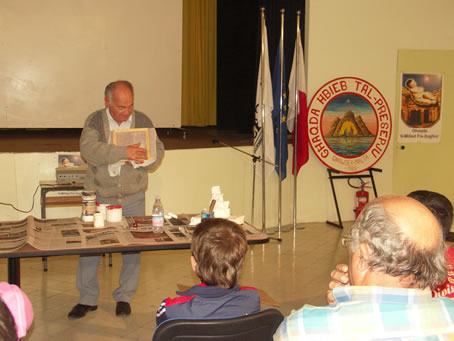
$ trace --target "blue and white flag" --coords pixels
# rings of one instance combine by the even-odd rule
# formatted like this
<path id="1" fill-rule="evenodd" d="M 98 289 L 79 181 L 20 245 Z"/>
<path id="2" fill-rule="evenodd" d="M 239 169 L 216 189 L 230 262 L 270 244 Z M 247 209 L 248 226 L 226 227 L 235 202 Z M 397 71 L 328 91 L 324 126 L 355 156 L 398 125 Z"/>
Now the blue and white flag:
<path id="1" fill-rule="evenodd" d="M 281 164 L 281 180 L 286 179 L 286 167 L 288 156 L 287 129 L 287 85 L 285 74 L 285 59 L 282 55 L 283 62 L 282 73 L 282 97 L 281 94 L 281 54 L 280 52 L 282 43 L 283 43 L 281 38 L 277 51 L 273 73 L 272 79 L 273 95 L 274 108 L 272 112 L 273 127 L 274 133 L 274 144 L 276 152 L 275 157 L 276 165 Z M 279 177 L 279 171 L 278 166 L 275 167 Z M 282 109 L 282 118 L 281 115 L 281 107 Z"/>

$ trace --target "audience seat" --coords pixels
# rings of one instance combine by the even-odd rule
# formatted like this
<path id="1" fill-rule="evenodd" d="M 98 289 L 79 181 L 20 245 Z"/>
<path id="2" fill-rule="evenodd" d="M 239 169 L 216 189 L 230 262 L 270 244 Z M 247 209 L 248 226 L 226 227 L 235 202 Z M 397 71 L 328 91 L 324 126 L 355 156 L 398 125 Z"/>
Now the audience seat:
<path id="1" fill-rule="evenodd" d="M 225 341 L 272 341 L 274 333 L 284 318 L 279 310 L 272 308 L 244 316 L 234 318 L 222 319 L 181 320 L 179 319 L 165 321 L 156 328 L 152 341 L 189 341 L 202 340 Z"/>

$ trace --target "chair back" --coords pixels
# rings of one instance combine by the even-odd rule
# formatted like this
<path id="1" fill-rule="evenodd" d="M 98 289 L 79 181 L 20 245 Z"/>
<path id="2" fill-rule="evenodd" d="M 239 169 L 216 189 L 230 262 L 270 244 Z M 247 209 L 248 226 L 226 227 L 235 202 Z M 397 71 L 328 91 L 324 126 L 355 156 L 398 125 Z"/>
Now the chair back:
<path id="1" fill-rule="evenodd" d="M 272 308 L 255 313 L 239 317 L 223 319 L 204 319 L 192 320 L 186 319 L 184 320 L 178 319 L 166 321 L 158 326 L 153 336 L 153 341 L 189 341 L 202 340 L 225 341 L 273 341 L 273 335 L 283 319 L 283 316 L 279 310 Z"/>

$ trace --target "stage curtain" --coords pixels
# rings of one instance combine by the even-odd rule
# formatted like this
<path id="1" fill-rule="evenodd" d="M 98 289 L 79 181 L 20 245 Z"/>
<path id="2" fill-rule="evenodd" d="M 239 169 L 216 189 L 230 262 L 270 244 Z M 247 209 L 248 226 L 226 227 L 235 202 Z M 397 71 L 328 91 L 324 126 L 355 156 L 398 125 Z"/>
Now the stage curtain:
<path id="1" fill-rule="evenodd" d="M 216 125 L 216 16 L 217 0 L 183 0 L 183 53 L 182 76 L 182 126 L 201 126 Z"/>

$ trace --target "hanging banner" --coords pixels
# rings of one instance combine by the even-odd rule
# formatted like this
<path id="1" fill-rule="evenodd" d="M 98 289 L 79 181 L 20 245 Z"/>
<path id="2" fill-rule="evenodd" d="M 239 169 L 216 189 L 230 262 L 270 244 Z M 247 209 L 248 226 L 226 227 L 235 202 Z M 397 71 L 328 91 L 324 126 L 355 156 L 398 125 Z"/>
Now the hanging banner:
<path id="1" fill-rule="evenodd" d="M 308 122 L 309 138 L 312 150 L 327 167 L 349 174 L 358 173 L 368 169 L 378 162 L 385 152 L 391 138 L 392 125 L 391 114 L 387 102 L 378 89 L 368 82 L 357 77 L 343 77 L 332 80 L 320 88 L 313 97 L 308 110 Z"/>
<path id="2" fill-rule="evenodd" d="M 401 73 L 401 92 L 400 113 L 398 143 L 410 143 L 414 142 L 427 143 L 435 143 L 440 142 L 441 132 L 441 107 L 443 74 L 429 74 Z"/>

